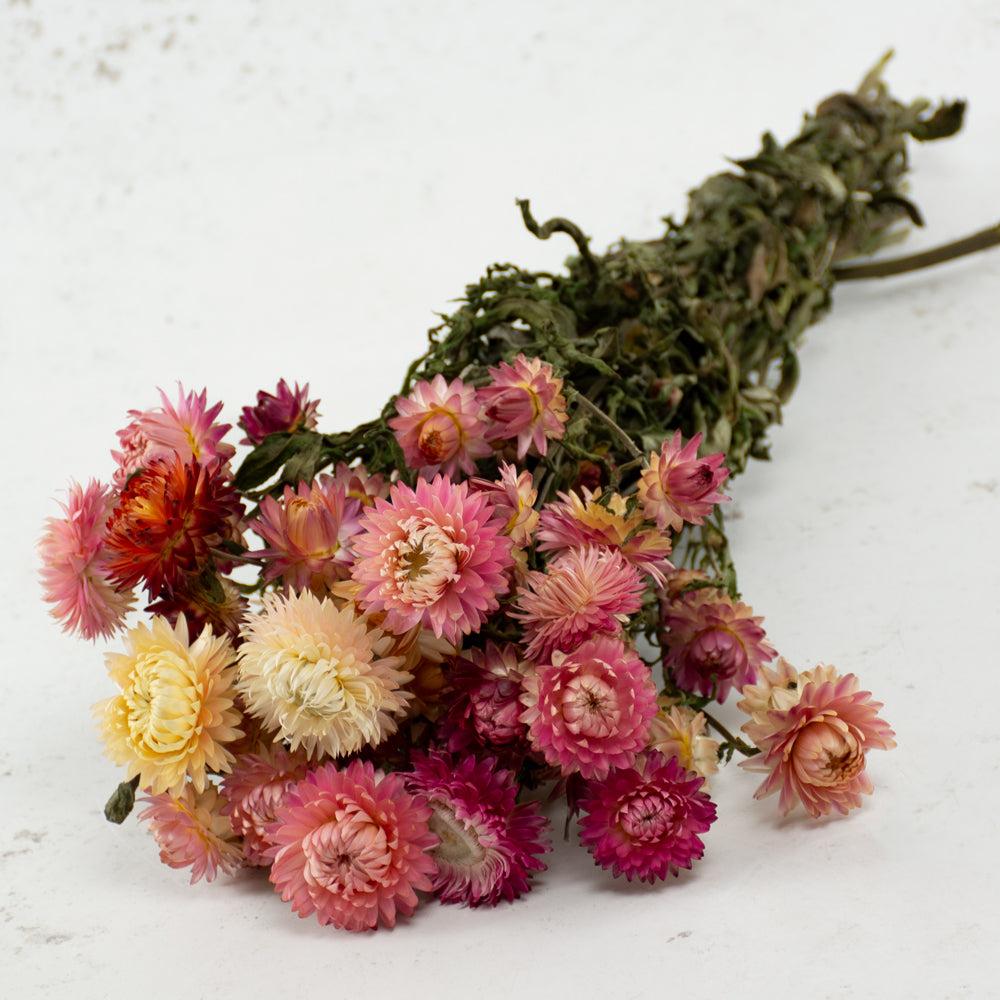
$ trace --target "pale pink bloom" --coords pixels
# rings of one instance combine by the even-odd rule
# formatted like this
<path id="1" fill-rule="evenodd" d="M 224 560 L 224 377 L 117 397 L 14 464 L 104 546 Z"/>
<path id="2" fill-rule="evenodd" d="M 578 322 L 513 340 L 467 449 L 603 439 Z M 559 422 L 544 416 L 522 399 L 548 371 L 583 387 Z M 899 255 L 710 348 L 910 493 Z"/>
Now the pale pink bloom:
<path id="1" fill-rule="evenodd" d="M 761 711 L 741 728 L 762 752 L 742 762 L 741 766 L 768 774 L 754 796 L 760 799 L 780 790 L 779 806 L 782 813 L 789 813 L 799 802 L 813 818 L 835 811 L 844 814 L 862 804 L 861 794 L 871 794 L 874 788 L 866 772 L 866 753 L 870 748 L 889 750 L 895 746 L 893 730 L 878 714 L 883 705 L 873 700 L 870 692 L 862 690 L 855 674 L 840 675 L 827 666 L 799 676 L 797 689 L 784 688 L 788 702 L 796 692 L 795 704 Z"/>
<path id="2" fill-rule="evenodd" d="M 665 662 L 679 688 L 724 701 L 733 686 L 740 688 L 755 681 L 759 666 L 776 656 L 774 648 L 768 643 L 762 625 L 763 617 L 753 615 L 753 609 L 715 588 L 703 588 L 685 593 L 675 600 L 664 603 L 661 620 L 668 632 Z"/>
<path id="3" fill-rule="evenodd" d="M 413 754 L 414 771 L 406 777 L 409 790 L 422 796 L 431 808 L 430 829 L 441 841 L 431 852 L 438 868 L 433 878 L 433 890 L 443 903 L 495 906 L 502 900 L 511 901 L 531 889 L 531 874 L 547 867 L 538 858 L 550 848 L 544 834 L 548 824 L 535 802 L 516 803 L 518 789 L 513 772 L 499 767 L 495 758 L 467 756 L 455 760 L 445 753 Z"/>
<path id="4" fill-rule="evenodd" d="M 40 575 L 44 591 L 44 600 L 53 605 L 51 615 L 60 621 L 65 631 L 74 631 L 88 639 L 109 638 L 121 627 L 134 599 L 132 590 L 118 590 L 111 583 L 107 564 L 109 556 L 105 548 L 107 519 L 116 501 L 112 490 L 92 480 L 86 487 L 74 482 L 70 484 L 66 501 L 60 503 L 64 517 L 48 517 L 38 549 L 42 565 Z"/>
<path id="5" fill-rule="evenodd" d="M 634 878 L 651 883 L 690 867 L 704 854 L 704 845 L 699 835 L 707 831 L 716 818 L 716 807 L 702 790 L 703 778 L 684 770 L 676 758 L 667 758 L 655 751 L 639 757 L 634 768 L 615 769 L 604 782 L 588 782 L 579 803 L 584 814 L 580 820 L 581 840 L 601 867 L 612 871 L 615 877 L 623 875 L 630 881 Z"/>
<path id="6" fill-rule="evenodd" d="M 639 573 L 618 550 L 591 545 L 569 550 L 550 563 L 545 572 L 532 571 L 527 574 L 516 599 L 517 610 L 510 615 L 522 622 L 527 640 L 526 656 L 533 660 L 548 658 L 554 650 L 569 650 L 596 633 L 618 633 L 630 615 L 641 607 L 644 585 Z"/>
<path id="7" fill-rule="evenodd" d="M 222 812 L 229 817 L 233 830 L 243 838 L 244 854 L 248 863 L 257 866 L 269 866 L 271 859 L 268 851 L 272 844 L 267 831 L 276 818 L 278 808 L 283 804 L 288 790 L 306 775 L 308 768 L 308 759 L 303 753 L 289 753 L 279 742 L 258 751 L 237 756 L 231 772 L 224 777 L 222 787 L 226 803 Z"/>
<path id="8" fill-rule="evenodd" d="M 642 470 L 638 488 L 638 493 L 646 515 L 662 529 L 680 530 L 684 523 L 700 525 L 718 503 L 729 499 L 717 490 L 728 476 L 730 471 L 723 465 L 725 458 L 723 452 L 699 458 L 698 451 L 703 437 L 699 432 L 684 446 L 678 430 L 670 439 L 665 440 L 659 453 L 651 453 L 647 467 Z"/>
<path id="9" fill-rule="evenodd" d="M 176 455 L 183 465 L 194 460 L 204 466 L 214 462 L 225 463 L 235 454 L 235 448 L 221 440 L 232 425 L 214 423 L 223 406 L 220 401 L 209 408 L 207 401 L 207 391 L 185 393 L 179 382 L 177 403 L 172 403 L 164 391 L 159 389 L 162 406 L 143 411 L 130 410 L 131 423 L 117 433 L 122 451 L 113 451 L 112 456 L 119 465 L 113 477 L 116 485 L 120 487 L 135 473 L 157 458 L 171 458 Z"/>
<path id="10" fill-rule="evenodd" d="M 530 545 L 539 516 L 534 507 L 537 497 L 532 474 L 526 470 L 520 471 L 511 463 L 499 462 L 500 479 L 493 481 L 478 479 L 471 480 L 472 488 L 487 493 L 497 515 L 504 520 L 504 533 L 508 535 L 516 548 Z"/>
<path id="11" fill-rule="evenodd" d="M 527 724 L 532 747 L 566 775 L 579 772 L 585 778 L 604 778 L 611 768 L 631 767 L 637 753 L 647 745 L 651 721 L 657 711 L 656 689 L 649 669 L 632 649 L 616 638 L 601 636 L 581 644 L 569 653 L 555 652 L 549 663 L 541 663 L 525 677 L 522 700 L 526 707 L 521 720 Z"/>
<path id="12" fill-rule="evenodd" d="M 737 707 L 750 716 L 776 709 L 788 709 L 798 702 L 800 691 L 800 675 L 796 668 L 783 657 L 779 657 L 772 668 L 761 664 L 755 683 L 746 684 L 741 687 L 742 700 L 737 703 Z"/>
<path id="13" fill-rule="evenodd" d="M 256 406 L 244 407 L 238 423 L 248 436 L 241 443 L 255 445 L 260 443 L 270 434 L 278 432 L 291 432 L 316 428 L 319 401 L 308 400 L 309 388 L 308 383 L 301 388 L 297 382 L 293 389 L 281 378 L 273 394 L 262 390 L 258 391 Z"/>
<path id="14" fill-rule="evenodd" d="M 555 376 L 552 365 L 537 357 L 529 358 L 520 353 L 511 364 L 503 362 L 488 371 L 492 382 L 478 391 L 478 398 L 484 408 L 487 425 L 486 436 L 489 441 L 517 438 L 517 456 L 522 460 L 531 446 L 542 456 L 546 455 L 548 439 L 557 440 L 563 438 L 567 419 L 566 400 L 562 393 L 563 380 Z"/>
<path id="15" fill-rule="evenodd" d="M 506 572 L 511 565 L 510 540 L 502 534 L 503 523 L 493 513 L 484 493 L 470 493 L 468 483 L 455 484 L 440 475 L 431 482 L 419 478 L 415 490 L 398 483 L 391 488 L 389 503 L 380 499 L 363 515 L 361 532 L 352 540 L 356 558 L 352 576 L 361 586 L 357 600 L 367 611 L 385 611 L 385 627 L 398 635 L 420 623 L 434 631 L 435 635 L 457 643 L 460 637 L 476 631 L 499 605 L 498 597 L 508 589 Z"/>
<path id="16" fill-rule="evenodd" d="M 389 485 L 382 474 L 370 474 L 364 464 L 349 466 L 343 462 L 339 462 L 332 473 L 333 484 L 343 487 L 347 497 L 358 501 L 363 508 L 373 506 L 375 499 L 388 497 Z"/>
<path id="17" fill-rule="evenodd" d="M 457 379 L 448 382 L 439 373 L 430 382 L 419 381 L 408 396 L 396 398 L 397 416 L 388 421 L 403 452 L 407 465 L 428 479 L 437 472 L 453 477 L 460 470 L 470 475 L 474 474 L 476 461 L 492 452 L 484 437 L 485 426 L 481 418 L 481 405 L 477 399 L 475 388 Z"/>
<path id="18" fill-rule="evenodd" d="M 527 728 L 520 718 L 522 710 L 520 700 L 523 678 L 532 667 L 521 659 L 518 647 L 511 643 L 498 646 L 490 640 L 482 649 L 467 649 L 454 663 L 449 673 L 448 712 L 439 725 L 439 732 L 447 738 L 447 746 L 452 752 L 478 746 L 487 748 L 495 753 L 508 750 L 522 743 L 527 734 Z"/>
<path id="19" fill-rule="evenodd" d="M 582 486 L 580 493 L 573 491 L 558 493 L 559 500 L 546 505 L 541 512 L 537 536 L 539 550 L 544 551 L 559 551 L 582 545 L 591 544 L 618 550 L 630 563 L 662 585 L 665 581 L 665 574 L 674 568 L 667 558 L 671 551 L 671 538 L 668 534 L 645 520 L 640 510 L 630 509 L 625 498 L 616 493 L 604 496 L 600 487 L 592 491 Z"/>
<path id="20" fill-rule="evenodd" d="M 437 866 L 430 852 L 439 842 L 428 826 L 432 812 L 422 799 L 406 792 L 403 774 L 376 772 L 370 763 L 354 760 L 340 771 L 331 763 L 318 768 L 289 790 L 270 830 L 275 855 L 269 878 L 283 898 L 301 918 L 315 913 L 319 922 L 354 931 L 394 926 L 398 915 L 411 916 L 418 904 L 417 890 L 430 891 Z"/>
<path id="21" fill-rule="evenodd" d="M 240 844 L 223 809 L 223 801 L 214 785 L 208 784 L 200 793 L 187 784 L 177 796 L 165 793 L 141 798 L 148 806 L 139 816 L 139 820 L 149 822 L 151 832 L 160 848 L 160 861 L 174 869 L 191 868 L 191 885 L 203 878 L 210 883 L 220 873 L 231 874 L 243 864 L 243 856 Z"/>
<path id="22" fill-rule="evenodd" d="M 652 721 L 648 746 L 668 757 L 675 757 L 684 769 L 694 772 L 706 779 L 718 770 L 718 751 L 721 743 L 707 735 L 707 721 L 703 712 L 695 712 L 691 707 L 661 702 L 659 711 Z"/>
<path id="23" fill-rule="evenodd" d="M 260 504 L 260 515 L 250 526 L 269 546 L 258 553 L 267 562 L 263 577 L 269 581 L 280 577 L 286 586 L 298 590 L 309 588 L 321 591 L 337 580 L 348 578 L 353 560 L 349 541 L 360 529 L 361 506 L 358 500 L 346 498 L 344 488 L 324 474 L 310 484 L 300 483 L 296 491 L 286 485 L 280 502 L 271 496 L 264 497 Z"/>

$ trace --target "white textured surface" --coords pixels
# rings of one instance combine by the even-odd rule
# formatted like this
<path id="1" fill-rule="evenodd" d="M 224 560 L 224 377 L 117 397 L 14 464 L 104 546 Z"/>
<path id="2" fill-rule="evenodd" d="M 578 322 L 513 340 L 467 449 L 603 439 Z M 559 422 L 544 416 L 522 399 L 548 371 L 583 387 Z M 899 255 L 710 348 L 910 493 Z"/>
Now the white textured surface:
<path id="1" fill-rule="evenodd" d="M 721 815 L 695 874 L 653 891 L 610 882 L 577 847 L 560 845 L 539 888 L 520 904 L 480 913 L 429 904 L 393 933 L 350 937 L 294 918 L 261 878 L 194 887 L 158 862 L 151 839 L 134 821 L 112 829 L 99 810 L 119 777 L 101 755 L 87 710 L 109 691 L 99 651 L 60 635 L 39 604 L 32 547 L 51 495 L 70 477 L 109 476 L 108 448 L 128 406 L 152 404 L 154 386 L 181 378 L 236 407 L 280 375 L 312 381 L 328 428 L 351 426 L 383 402 L 438 311 L 493 259 L 556 267 L 569 246 L 532 240 L 515 217 L 514 196 L 531 195 L 539 215 L 570 214 L 602 245 L 621 234 L 655 234 L 659 214 L 683 209 L 683 192 L 733 155 L 752 151 L 763 128 L 790 135 L 803 108 L 853 82 L 889 43 L 901 53 L 889 76 L 898 94 L 968 95 L 972 110 L 961 138 L 915 150 L 914 194 L 930 225 L 910 246 L 958 236 L 1000 216 L 998 70 L 1000 18 L 990 0 L 933 4 L 664 3 L 34 3 L 0 8 L 0 349 L 3 458 L 0 718 L 0 994 L 7 997 L 280 997 L 997 996 L 998 655 L 1000 647 L 1000 450 L 998 446 L 1000 253 L 885 284 L 841 288 L 833 315 L 810 333 L 799 391 L 774 437 L 774 463 L 755 466 L 737 485 L 733 534 L 742 587 L 784 654 L 803 665 L 821 658 L 857 672 L 885 701 L 901 747 L 871 760 L 878 795 L 847 821 L 778 822 L 773 804 L 750 801 L 756 778 L 730 767 L 713 785 Z"/>

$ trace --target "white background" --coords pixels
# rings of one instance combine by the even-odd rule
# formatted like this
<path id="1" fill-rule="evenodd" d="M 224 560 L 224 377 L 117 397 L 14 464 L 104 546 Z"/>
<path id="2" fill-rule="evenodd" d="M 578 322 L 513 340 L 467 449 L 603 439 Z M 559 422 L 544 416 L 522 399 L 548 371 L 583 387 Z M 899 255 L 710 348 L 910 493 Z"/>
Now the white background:
<path id="1" fill-rule="evenodd" d="M 115 829 L 99 813 L 119 774 L 102 757 L 88 707 L 110 693 L 99 649 L 61 635 L 40 605 L 33 542 L 68 477 L 110 476 L 109 448 L 129 406 L 147 406 L 178 378 L 227 402 L 227 417 L 280 376 L 312 382 L 328 430 L 351 426 L 379 409 L 439 311 L 494 259 L 556 268 L 569 242 L 538 243 L 522 229 L 512 201 L 530 195 L 538 215 L 569 214 L 602 246 L 621 235 L 655 236 L 660 214 L 683 212 L 684 192 L 733 156 L 753 152 L 762 129 L 793 135 L 802 109 L 855 81 L 889 44 L 899 51 L 888 75 L 899 96 L 967 95 L 972 105 L 961 137 L 914 150 L 913 192 L 929 223 L 907 246 L 946 241 L 1000 218 L 1000 12 L 991 0 L 947 3 L 361 3 L 33 3 L 0 8 L 0 435 L 3 465 L 0 696 L 0 994 L 9 997 L 298 997 L 997 996 L 998 706 L 1000 251 L 918 276 L 837 289 L 834 314 L 810 332 L 799 390 L 774 438 L 774 462 L 756 465 L 736 484 L 733 538 L 742 587 L 782 652 L 803 668 L 821 659 L 857 673 L 884 701 L 901 746 L 870 760 L 878 794 L 846 821 L 778 821 L 773 803 L 750 800 L 757 778 L 731 767 L 713 783 L 720 816 L 694 874 L 653 890 L 616 883 L 594 868 L 586 852 L 561 842 L 535 892 L 517 904 L 480 912 L 429 904 L 394 931 L 354 937 L 296 919 L 259 877 L 188 888 L 184 876 L 159 864 L 151 837 L 133 820 Z"/>

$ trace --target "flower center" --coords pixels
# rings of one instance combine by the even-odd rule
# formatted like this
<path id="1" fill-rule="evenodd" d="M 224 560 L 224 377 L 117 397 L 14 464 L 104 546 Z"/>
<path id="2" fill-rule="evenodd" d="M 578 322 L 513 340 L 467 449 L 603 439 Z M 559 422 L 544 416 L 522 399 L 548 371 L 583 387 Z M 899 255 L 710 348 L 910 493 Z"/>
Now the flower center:
<path id="1" fill-rule="evenodd" d="M 463 442 L 464 434 L 461 424 L 450 411 L 436 407 L 423 421 L 420 425 L 417 444 L 422 456 L 428 464 L 439 464 L 454 455 Z"/>
<path id="2" fill-rule="evenodd" d="M 176 753 L 179 745 L 185 745 L 200 729 L 198 721 L 201 708 L 201 691 L 193 684 L 190 664 L 182 657 L 169 651 L 155 650 L 138 656 L 131 674 L 130 683 L 123 694 L 128 711 L 128 724 L 131 742 L 151 753 Z"/>
<path id="3" fill-rule="evenodd" d="M 573 677 L 567 685 L 563 696 L 562 713 L 568 729 L 573 733 L 593 738 L 605 738 L 617 731 L 621 715 L 615 690 L 600 677 L 586 675 Z"/>
<path id="4" fill-rule="evenodd" d="M 805 727 L 795 742 L 793 749 L 793 764 L 801 780 L 809 784 L 825 786 L 836 786 L 850 781 L 864 768 L 865 760 L 863 749 L 856 738 L 840 719 L 821 719 Z"/>
<path id="5" fill-rule="evenodd" d="M 678 804 L 657 790 L 641 786 L 620 807 L 617 816 L 617 822 L 622 831 L 632 840 L 644 843 L 654 843 L 662 840 L 669 835 L 678 822 Z"/>
<path id="6" fill-rule="evenodd" d="M 432 809 L 432 814 L 428 824 L 431 831 L 439 838 L 440 842 L 433 852 L 437 860 L 451 866 L 472 867 L 481 863 L 485 857 L 485 852 L 482 847 L 474 829 L 459 820 L 452 809 L 442 802 L 432 800 L 430 804 Z"/>
<path id="7" fill-rule="evenodd" d="M 355 806 L 353 812 L 311 830 L 303 840 L 302 847 L 305 857 L 304 876 L 307 883 L 334 893 L 348 895 L 368 891 L 374 885 L 383 881 L 392 862 L 384 830 Z"/>
<path id="8" fill-rule="evenodd" d="M 456 541 L 439 525 L 424 523 L 415 517 L 403 525 L 406 535 L 391 545 L 386 554 L 386 569 L 400 598 L 407 604 L 414 607 L 423 607 L 435 604 L 450 584 L 459 578 L 459 570 L 470 552 L 469 547 Z"/>

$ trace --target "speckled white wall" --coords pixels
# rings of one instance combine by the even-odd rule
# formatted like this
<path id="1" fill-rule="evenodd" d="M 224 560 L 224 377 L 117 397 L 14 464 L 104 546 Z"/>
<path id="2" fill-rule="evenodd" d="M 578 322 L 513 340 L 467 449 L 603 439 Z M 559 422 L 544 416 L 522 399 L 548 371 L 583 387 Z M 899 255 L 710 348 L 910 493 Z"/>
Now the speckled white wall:
<path id="1" fill-rule="evenodd" d="M 152 841 L 134 822 L 110 829 L 99 812 L 118 775 L 101 756 L 87 708 L 109 692 L 99 652 L 59 635 L 39 604 L 32 545 L 53 493 L 70 477 L 109 476 L 112 435 L 128 407 L 152 404 L 155 387 L 180 378 L 237 407 L 280 375 L 312 381 L 328 428 L 350 426 L 378 408 L 446 304 L 493 259 L 555 268 L 568 246 L 534 241 L 518 223 L 512 199 L 530 195 L 541 215 L 570 214 L 600 243 L 656 232 L 660 214 L 682 211 L 684 191 L 732 156 L 754 149 L 761 129 L 790 134 L 803 107 L 855 81 L 888 44 L 900 51 L 889 77 L 899 94 L 965 94 L 972 107 L 959 139 L 914 150 L 914 195 L 930 223 L 911 245 L 943 241 L 1000 217 L 999 10 L 988 0 L 941 5 L 902 3 L 457 3 L 33 2 L 0 7 L 0 434 L 6 486 L 0 499 L 0 721 L 0 995 L 20 997 L 411 996 L 996 996 L 998 703 L 1000 450 L 998 446 L 1000 253 L 889 283 L 838 289 L 834 314 L 810 334 L 799 392 L 774 437 L 774 463 L 756 466 L 736 484 L 733 535 L 742 586 L 784 654 L 801 663 L 823 659 L 859 673 L 886 702 L 901 748 L 872 762 L 879 794 L 848 822 L 777 822 L 771 805 L 751 802 L 752 778 L 731 767 L 713 784 L 721 815 L 696 874 L 655 891 L 610 883 L 581 851 L 560 843 L 539 889 L 518 905 L 480 913 L 429 905 L 393 933 L 351 938 L 293 918 L 260 878 L 193 888 L 157 862 Z"/>

